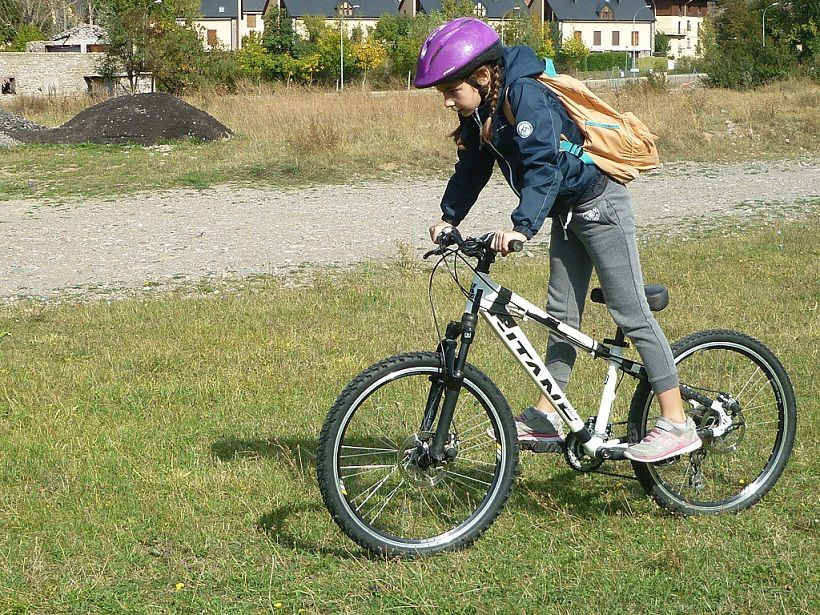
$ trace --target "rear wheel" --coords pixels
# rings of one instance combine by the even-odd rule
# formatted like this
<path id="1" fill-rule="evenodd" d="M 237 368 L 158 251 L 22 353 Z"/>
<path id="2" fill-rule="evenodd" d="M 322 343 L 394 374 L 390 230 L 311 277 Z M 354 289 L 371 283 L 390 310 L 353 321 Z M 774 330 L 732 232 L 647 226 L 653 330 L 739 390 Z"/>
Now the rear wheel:
<path id="1" fill-rule="evenodd" d="M 780 477 L 792 450 L 796 429 L 796 405 L 792 385 L 781 363 L 765 345 L 750 337 L 734 331 L 712 330 L 693 334 L 674 344 L 672 348 L 682 384 L 720 403 L 719 409 L 706 407 L 684 396 L 687 414 L 693 418 L 700 431 L 719 428 L 722 421 L 729 428 L 723 435 L 703 438 L 703 448 L 672 462 L 653 464 L 632 462 L 635 473 L 645 490 L 664 508 L 681 514 L 711 514 L 740 511 L 750 507 L 762 498 Z M 630 412 L 630 432 L 634 441 L 640 440 L 653 426 L 660 414 L 657 402 L 647 383 L 641 383 L 633 396 Z"/>
<path id="2" fill-rule="evenodd" d="M 427 408 L 440 406 L 444 388 L 440 355 L 433 353 L 412 353 L 389 358 L 364 371 L 345 388 L 329 413 L 321 433 L 317 455 L 317 470 L 322 496 L 336 523 L 350 538 L 368 550 L 387 555 L 418 555 L 462 548 L 473 542 L 491 525 L 500 512 L 513 486 L 518 457 L 516 431 L 509 407 L 499 390 L 482 372 L 466 364 L 463 383 L 451 425 L 447 461 L 435 462 L 428 453 L 436 425 L 423 425 Z"/>

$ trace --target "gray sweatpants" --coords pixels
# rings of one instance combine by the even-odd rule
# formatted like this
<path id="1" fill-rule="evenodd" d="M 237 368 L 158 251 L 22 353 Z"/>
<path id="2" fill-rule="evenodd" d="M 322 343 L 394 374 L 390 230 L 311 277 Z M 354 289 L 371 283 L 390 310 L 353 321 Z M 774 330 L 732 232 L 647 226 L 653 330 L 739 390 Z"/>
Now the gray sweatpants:
<path id="1" fill-rule="evenodd" d="M 623 185 L 610 181 L 600 196 L 574 207 L 565 233 L 566 217 L 553 219 L 550 242 L 550 273 L 547 310 L 549 314 L 575 328 L 580 326 L 593 266 L 597 273 L 611 316 L 635 346 L 646 368 L 651 386 L 656 394 L 679 386 L 679 380 L 669 344 L 648 306 L 643 290 L 643 282 L 636 240 L 636 231 L 629 192 Z M 575 347 L 551 335 L 548 341 L 546 365 L 565 391 L 576 356 Z"/>

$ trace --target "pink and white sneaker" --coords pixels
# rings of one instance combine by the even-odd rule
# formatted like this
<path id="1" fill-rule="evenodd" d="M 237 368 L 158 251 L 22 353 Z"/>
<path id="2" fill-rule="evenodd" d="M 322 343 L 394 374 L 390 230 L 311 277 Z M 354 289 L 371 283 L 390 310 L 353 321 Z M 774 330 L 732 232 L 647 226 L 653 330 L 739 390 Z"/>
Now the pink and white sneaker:
<path id="1" fill-rule="evenodd" d="M 695 451 L 701 447 L 702 443 L 693 420 L 687 416 L 685 428 L 681 429 L 664 417 L 660 417 L 656 422 L 655 427 L 639 443 L 629 446 L 624 453 L 625 457 L 634 461 L 646 463 L 653 463 Z"/>
<path id="2" fill-rule="evenodd" d="M 530 405 L 522 414 L 515 417 L 519 444 L 535 452 L 562 452 L 565 435 L 563 431 L 563 421 L 557 413 L 544 413 Z"/>

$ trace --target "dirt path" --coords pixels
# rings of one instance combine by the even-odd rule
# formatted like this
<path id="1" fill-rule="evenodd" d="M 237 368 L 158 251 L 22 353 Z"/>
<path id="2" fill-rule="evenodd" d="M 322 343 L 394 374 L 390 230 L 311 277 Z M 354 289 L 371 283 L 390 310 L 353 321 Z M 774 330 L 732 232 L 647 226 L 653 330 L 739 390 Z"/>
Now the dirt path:
<path id="1" fill-rule="evenodd" d="M 438 203 L 446 182 L 397 181 L 393 182 L 278 190 L 222 186 L 204 191 L 172 190 L 104 200 L 54 202 L 24 201 L 0 202 L 0 303 L 27 297 L 53 301 L 102 297 L 116 298 L 144 291 L 260 274 L 285 274 L 306 265 L 343 265 L 396 253 L 399 242 L 418 247 L 426 245 L 426 229 L 438 216 Z M 774 216 L 800 217 L 805 201 L 820 199 L 820 160 L 798 162 L 726 164 L 673 164 L 631 183 L 638 226 L 676 228 L 706 221 L 711 216 L 748 216 L 764 210 Z M 501 179 L 493 179 L 464 225 L 468 233 L 507 227 L 515 199 Z"/>

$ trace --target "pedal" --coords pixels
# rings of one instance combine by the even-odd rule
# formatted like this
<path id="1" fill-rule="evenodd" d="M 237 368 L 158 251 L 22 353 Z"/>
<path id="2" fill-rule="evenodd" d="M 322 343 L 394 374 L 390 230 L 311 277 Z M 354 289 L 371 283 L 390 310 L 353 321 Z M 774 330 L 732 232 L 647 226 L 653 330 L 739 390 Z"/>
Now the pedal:
<path id="1" fill-rule="evenodd" d="M 650 464 L 657 467 L 662 467 L 669 466 L 673 465 L 677 463 L 681 460 L 681 456 L 680 455 L 672 457 L 656 462 Z"/>
<path id="2" fill-rule="evenodd" d="M 520 450 L 529 451 L 535 453 L 562 453 L 565 447 L 564 442 L 555 442 L 522 441 L 518 442 Z"/>

